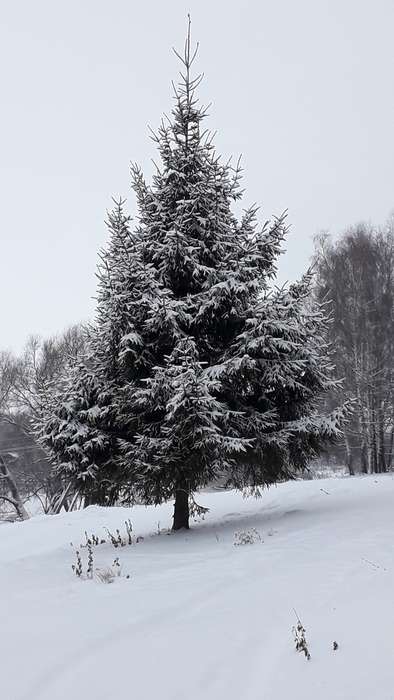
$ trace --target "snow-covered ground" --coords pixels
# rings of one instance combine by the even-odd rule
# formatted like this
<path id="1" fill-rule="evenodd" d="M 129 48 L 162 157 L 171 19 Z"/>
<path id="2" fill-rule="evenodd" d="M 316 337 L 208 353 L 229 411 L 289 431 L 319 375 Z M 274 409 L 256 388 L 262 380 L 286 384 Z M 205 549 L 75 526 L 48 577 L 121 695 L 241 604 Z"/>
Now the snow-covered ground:
<path id="1" fill-rule="evenodd" d="M 158 529 L 171 526 L 171 504 L 156 508 L 97 508 L 56 516 L 37 516 L 27 522 L 0 526 L 0 694 L 1 700 L 188 700 L 390 700 L 394 699 L 394 476 L 387 476 L 291 482 L 267 491 L 261 500 L 243 500 L 240 494 L 228 491 L 200 495 L 198 501 L 212 509 L 204 521 L 196 523 L 190 533 L 157 534 Z M 123 575 L 109 585 L 95 580 L 79 580 L 71 571 L 74 555 L 70 542 L 76 545 L 84 541 L 84 530 L 105 536 L 104 526 L 124 531 L 124 520 L 133 520 L 135 535 L 145 538 L 137 544 L 117 549 L 107 543 L 94 548 L 95 566 L 103 568 L 119 557 Z M 295 651 L 291 630 L 296 621 L 294 608 L 304 624 L 312 660 Z M 234 546 L 234 533 L 256 529 L 263 539 L 250 545 Z M 85 566 L 87 549 L 81 550 Z"/>

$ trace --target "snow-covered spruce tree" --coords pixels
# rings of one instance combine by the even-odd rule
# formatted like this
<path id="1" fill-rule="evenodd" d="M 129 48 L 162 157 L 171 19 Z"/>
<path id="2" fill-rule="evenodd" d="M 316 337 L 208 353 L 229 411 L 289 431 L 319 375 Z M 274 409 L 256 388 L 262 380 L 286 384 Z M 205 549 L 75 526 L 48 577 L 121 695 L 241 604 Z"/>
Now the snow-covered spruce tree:
<path id="1" fill-rule="evenodd" d="M 102 429 L 110 423 L 109 418 L 113 410 L 111 402 L 112 394 L 104 389 L 97 376 L 81 361 L 69 370 L 59 391 L 54 392 L 38 427 L 38 433 L 41 444 L 49 455 L 54 465 L 54 472 L 64 486 L 64 493 L 72 495 L 77 493 L 84 497 L 85 505 L 93 504 L 110 505 L 115 503 L 118 495 L 118 487 L 113 468 L 113 458 L 116 448 L 115 440 L 110 431 Z"/>
<path id="2" fill-rule="evenodd" d="M 124 437 L 117 410 L 117 391 L 125 380 L 125 368 L 123 364 L 121 339 L 128 352 L 132 352 L 132 321 L 129 316 L 136 318 L 137 307 L 132 305 L 136 297 L 138 308 L 141 309 L 141 291 L 136 295 L 138 275 L 142 281 L 142 289 L 146 291 L 146 277 L 138 258 L 134 253 L 136 242 L 129 229 L 130 218 L 124 211 L 124 200 L 114 201 L 114 208 L 108 215 L 109 244 L 100 254 L 97 275 L 98 279 L 97 314 L 94 324 L 86 329 L 86 351 L 83 359 L 67 367 L 60 386 L 56 387 L 37 426 L 37 432 L 41 443 L 53 462 L 55 471 L 66 487 L 84 497 L 85 504 L 95 503 L 103 505 L 114 504 L 127 478 L 122 473 L 122 467 L 116 459 L 119 441 L 119 437 Z"/>
<path id="3" fill-rule="evenodd" d="M 112 505 L 121 497 L 125 499 L 133 495 L 130 488 L 130 472 L 124 460 L 119 459 L 119 447 L 122 440 L 131 441 L 135 435 L 131 432 L 129 411 L 124 411 L 123 391 L 132 382 L 137 382 L 149 372 L 152 365 L 152 355 L 143 331 L 150 322 L 153 307 L 162 306 L 169 292 L 161 288 L 153 273 L 153 268 L 143 260 L 141 249 L 143 242 L 139 232 L 130 233 L 130 216 L 125 213 L 123 199 L 114 200 L 114 208 L 108 213 L 107 222 L 109 237 L 108 245 L 99 253 L 96 321 L 86 328 L 86 350 L 84 358 L 68 367 L 59 387 L 54 392 L 37 427 L 40 442 L 53 462 L 55 471 L 66 487 L 84 497 L 85 504 Z M 143 184 L 140 180 L 140 197 L 143 192 Z M 166 344 L 161 334 L 158 342 Z"/>
<path id="4" fill-rule="evenodd" d="M 89 355 L 80 376 L 84 390 L 88 377 L 89 399 L 82 402 L 77 380 L 71 388 L 74 403 L 68 417 L 70 402 L 65 396 L 50 438 L 52 451 L 68 430 L 64 445 L 68 452 L 60 453 L 61 463 L 83 483 L 87 473 L 114 494 L 130 490 L 145 503 L 156 503 L 175 498 L 174 529 L 189 526 L 189 495 L 220 476 L 237 489 L 258 488 L 293 476 L 337 433 L 342 411 L 326 418 L 317 415 L 318 397 L 331 386 L 331 369 L 324 337 L 326 319 L 325 308 L 309 302 L 310 274 L 287 290 L 271 291 L 286 226 L 284 215 L 259 228 L 256 207 L 247 210 L 239 223 L 230 208 L 241 197 L 239 168 L 221 162 L 215 152 L 210 134 L 201 126 L 206 115 L 195 96 L 201 77 L 192 78 L 190 72 L 196 53 L 191 53 L 190 26 L 182 62 L 181 82 L 175 90 L 175 104 L 171 118 L 163 121 L 155 138 L 162 163 L 148 187 L 138 166 L 131 167 L 139 211 L 138 224 L 132 233 L 121 201 L 109 216 L 110 241 L 100 260 L 97 318 L 90 332 Z"/>
<path id="5" fill-rule="evenodd" d="M 155 137 L 162 163 L 154 177 L 152 187 L 147 186 L 138 167 L 132 167 L 133 181 L 139 205 L 139 253 L 156 285 L 151 295 L 148 316 L 139 329 L 140 344 L 149 359 L 142 372 L 124 385 L 120 402 L 122 418 L 129 427 L 131 439 L 122 442 L 124 468 L 142 499 L 151 504 L 175 497 L 174 528 L 188 527 L 188 495 L 224 474 L 228 484 L 240 489 L 261 487 L 292 476 L 317 454 L 325 441 L 337 435 L 342 411 L 326 418 L 316 415 L 317 397 L 331 386 L 331 369 L 324 337 L 327 316 L 323 306 L 311 307 L 309 300 L 310 274 L 287 290 L 270 292 L 286 228 L 284 215 L 258 228 L 255 208 L 248 209 L 239 223 L 232 213 L 231 203 L 240 199 L 240 169 L 222 163 L 216 154 L 209 134 L 201 126 L 206 113 L 199 105 L 195 93 L 201 78 L 191 78 L 190 70 L 196 54 L 191 55 L 190 28 L 182 61 L 181 83 L 175 90 L 175 105 L 171 119 L 164 121 Z"/>

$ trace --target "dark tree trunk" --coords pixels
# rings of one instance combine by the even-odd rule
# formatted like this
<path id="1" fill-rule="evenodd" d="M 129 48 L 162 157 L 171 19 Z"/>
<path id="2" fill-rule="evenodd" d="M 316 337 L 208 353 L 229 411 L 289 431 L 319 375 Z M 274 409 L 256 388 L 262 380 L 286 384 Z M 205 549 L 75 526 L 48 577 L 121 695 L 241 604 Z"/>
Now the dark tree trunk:
<path id="1" fill-rule="evenodd" d="M 361 465 L 361 472 L 365 474 L 369 473 L 368 472 L 368 463 L 367 446 L 365 440 L 363 439 L 361 447 L 360 461 Z"/>
<path id="2" fill-rule="evenodd" d="M 391 430 L 389 442 L 389 447 L 387 465 L 387 470 L 390 471 L 392 467 L 393 448 L 394 444 L 394 426 Z"/>
<path id="3" fill-rule="evenodd" d="M 83 507 L 86 508 L 93 505 L 97 505 L 98 503 L 97 499 L 94 494 L 90 493 L 88 493 L 84 496 L 83 503 Z"/>
<path id="4" fill-rule="evenodd" d="M 0 497 L 2 499 L 13 505 L 18 515 L 22 520 L 26 520 L 30 517 L 25 508 L 14 479 L 8 469 L 2 456 L 0 454 L 0 478 L 5 485 L 9 492 L 10 496 L 2 495 Z"/>
<path id="5" fill-rule="evenodd" d="M 379 471 L 378 463 L 377 446 L 376 423 L 376 414 L 374 400 L 372 403 L 372 420 L 371 433 L 372 437 L 371 446 L 372 462 L 372 466 L 371 473 L 378 473 Z"/>
<path id="6" fill-rule="evenodd" d="M 189 529 L 189 497 L 188 493 L 186 489 L 178 489 L 175 494 L 174 514 L 173 519 L 173 529 L 174 531 L 182 529 Z"/>
<path id="7" fill-rule="evenodd" d="M 386 472 L 385 446 L 385 437 L 384 422 L 384 418 L 383 409 L 381 408 L 379 419 L 379 423 L 378 446 L 378 454 L 379 472 L 383 473 Z"/>
<path id="8" fill-rule="evenodd" d="M 353 476 L 355 472 L 354 473 L 353 460 L 353 453 L 350 441 L 347 435 L 345 435 L 346 460 L 347 466 L 349 473 L 349 475 Z"/>

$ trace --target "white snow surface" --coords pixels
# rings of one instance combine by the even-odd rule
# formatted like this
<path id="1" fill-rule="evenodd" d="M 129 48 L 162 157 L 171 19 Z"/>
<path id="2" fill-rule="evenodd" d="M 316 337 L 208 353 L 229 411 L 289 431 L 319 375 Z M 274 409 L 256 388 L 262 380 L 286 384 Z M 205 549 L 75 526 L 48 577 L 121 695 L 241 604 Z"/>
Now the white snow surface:
<path id="1" fill-rule="evenodd" d="M 161 528 L 171 527 L 172 504 L 159 507 L 109 508 L 90 507 L 85 510 L 56 516 L 37 516 L 26 522 L 0 525 L 0 700 L 196 700 L 388 700 L 394 698 L 394 518 L 394 476 L 389 475 L 293 482 L 266 491 L 261 499 L 244 500 L 238 492 L 201 493 L 196 500 L 211 509 L 205 520 L 194 523 L 191 531 L 157 535 L 159 520 Z M 70 542 L 76 545 L 84 541 L 84 530 L 105 536 L 104 526 L 124 531 L 124 519 L 132 518 L 135 535 L 145 538 L 137 544 L 117 549 L 108 543 L 94 548 L 95 567 L 108 566 L 118 555 L 124 574 L 110 585 L 94 580 L 79 580 L 70 569 L 75 557 Z M 296 622 L 295 608 L 305 628 L 311 660 L 296 652 L 291 629 Z M 263 540 L 244 546 L 234 546 L 234 534 L 255 528 Z M 86 549 L 81 550 L 85 565 Z"/>

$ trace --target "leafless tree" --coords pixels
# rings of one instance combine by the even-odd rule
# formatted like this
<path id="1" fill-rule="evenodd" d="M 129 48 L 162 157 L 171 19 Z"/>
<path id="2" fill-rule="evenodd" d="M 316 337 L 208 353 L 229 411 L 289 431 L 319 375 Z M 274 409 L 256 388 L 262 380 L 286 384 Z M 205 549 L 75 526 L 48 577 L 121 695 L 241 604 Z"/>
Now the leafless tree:
<path id="1" fill-rule="evenodd" d="M 66 330 L 62 335 L 44 339 L 37 336 L 32 336 L 28 339 L 23 353 L 16 361 L 14 379 L 11 394 L 11 399 L 14 409 L 26 416 L 27 421 L 39 418 L 43 409 L 47 405 L 53 390 L 61 384 L 63 372 L 68 363 L 74 361 L 83 353 L 85 340 L 82 326 L 76 325 Z"/>
<path id="2" fill-rule="evenodd" d="M 331 337 L 338 377 L 343 380 L 341 391 L 346 398 L 351 397 L 356 401 L 353 417 L 344 433 L 344 445 L 349 472 L 353 473 L 357 460 L 363 472 L 383 472 L 391 469 L 393 456 L 394 422 L 393 408 L 394 392 L 394 217 L 391 217 L 383 228 L 378 229 L 362 224 L 348 230 L 335 242 L 326 233 L 317 237 L 315 260 L 317 276 L 316 292 L 320 299 L 325 298 L 332 302 L 332 318 Z"/>
<path id="3" fill-rule="evenodd" d="M 27 520 L 28 516 L 18 489 L 14 479 L 6 463 L 6 452 L 0 452 L 0 502 L 9 504 L 14 508 L 19 517 Z M 14 385 L 16 377 L 16 364 L 11 354 L 7 352 L 0 352 L 0 415 L 7 410 Z"/>
<path id="4" fill-rule="evenodd" d="M 15 381 L 16 377 L 16 363 L 14 358 L 10 352 L 2 351 L 0 353 L 0 413 L 8 404 Z"/>
<path id="5" fill-rule="evenodd" d="M 6 352 L 0 354 L 0 500 L 14 506 L 20 518 L 25 516 L 27 511 L 22 510 L 23 501 L 34 496 L 40 500 L 44 511 L 51 512 L 67 505 L 67 494 L 63 494 L 63 487 L 54 474 L 45 454 L 37 443 L 33 429 L 34 424 L 50 401 L 52 392 L 61 385 L 66 367 L 83 353 L 85 341 L 83 327 L 75 325 L 59 336 L 43 340 L 38 337 L 29 338 L 22 354 L 17 358 Z"/>
<path id="6" fill-rule="evenodd" d="M 0 500 L 9 504 L 14 508 L 18 516 L 23 520 L 29 519 L 29 516 L 24 505 L 19 491 L 16 484 L 15 480 L 8 467 L 5 460 L 5 455 L 0 454 L 0 483 L 3 488 L 0 494 Z M 8 456 L 12 457 L 12 454 Z"/>

